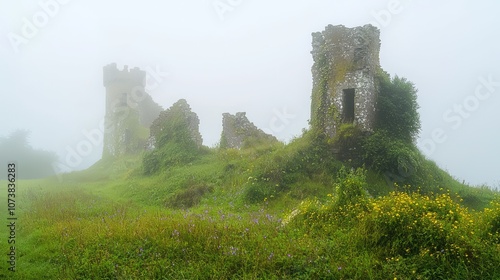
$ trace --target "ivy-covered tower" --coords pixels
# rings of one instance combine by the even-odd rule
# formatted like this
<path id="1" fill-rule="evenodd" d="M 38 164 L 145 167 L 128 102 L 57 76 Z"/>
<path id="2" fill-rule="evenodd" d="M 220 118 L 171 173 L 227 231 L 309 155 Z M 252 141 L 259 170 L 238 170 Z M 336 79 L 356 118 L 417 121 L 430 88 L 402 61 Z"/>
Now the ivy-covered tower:
<path id="1" fill-rule="evenodd" d="M 103 83 L 106 89 L 105 128 L 103 154 L 103 158 L 120 156 L 125 154 L 129 154 L 141 151 L 144 149 L 149 133 L 149 127 L 163 109 L 145 92 L 146 72 L 136 67 L 130 70 L 125 65 L 123 70 L 118 70 L 116 62 L 103 67 Z"/>
<path id="2" fill-rule="evenodd" d="M 329 24 L 323 32 L 313 33 L 312 54 L 314 61 L 312 69 L 313 81 L 313 86 L 311 106 L 311 125 L 314 130 L 330 137 L 334 136 L 339 126 L 343 123 L 353 123 L 365 131 L 372 131 L 374 126 L 378 88 L 375 77 L 376 73 L 380 67 L 379 57 L 380 43 L 380 33 L 378 29 L 370 24 L 361 27 L 349 28 L 342 25 L 333 26 Z"/>

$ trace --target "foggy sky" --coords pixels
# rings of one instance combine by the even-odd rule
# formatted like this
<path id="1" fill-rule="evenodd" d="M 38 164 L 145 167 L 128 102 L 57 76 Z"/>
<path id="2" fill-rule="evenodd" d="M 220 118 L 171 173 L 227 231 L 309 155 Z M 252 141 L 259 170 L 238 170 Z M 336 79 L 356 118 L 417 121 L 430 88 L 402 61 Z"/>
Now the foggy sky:
<path id="1" fill-rule="evenodd" d="M 155 101 L 167 109 L 180 98 L 185 98 L 200 119 L 200 129 L 204 145 L 213 146 L 218 142 L 222 128 L 222 113 L 247 112 L 247 117 L 260 128 L 284 141 L 290 140 L 308 126 L 312 81 L 311 32 L 321 31 L 329 24 L 351 27 L 372 23 L 381 29 L 381 66 L 392 75 L 402 76 L 414 82 L 419 91 L 418 96 L 422 126 L 418 145 L 425 154 L 458 179 L 476 185 L 484 183 L 494 186 L 500 185 L 500 150 L 497 145 L 500 134 L 500 62 L 498 33 L 500 1 L 421 1 L 399 0 L 365 1 L 284 1 L 244 0 L 126 1 L 66 0 L 14 1 L 0 0 L 0 121 L 0 138 L 19 128 L 31 130 L 30 141 L 35 148 L 56 151 L 63 162 L 69 150 L 75 150 L 88 134 L 97 129 L 104 116 L 105 89 L 102 82 L 102 67 L 115 61 L 120 69 L 125 65 L 148 71 L 148 91 Z M 75 169 L 85 169 L 101 157 L 102 145 L 96 144 L 89 155 L 82 156 L 82 163 L 71 167 Z"/>

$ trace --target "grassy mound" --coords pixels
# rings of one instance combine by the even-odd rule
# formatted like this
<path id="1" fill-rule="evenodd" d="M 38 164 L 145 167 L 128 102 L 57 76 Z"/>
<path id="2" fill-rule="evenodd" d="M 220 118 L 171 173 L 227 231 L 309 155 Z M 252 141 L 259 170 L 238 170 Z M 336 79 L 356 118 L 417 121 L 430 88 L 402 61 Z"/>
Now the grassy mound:
<path id="1" fill-rule="evenodd" d="M 393 176 L 375 165 L 358 163 L 356 157 L 340 159 L 339 152 L 352 153 L 352 148 L 338 149 L 338 143 L 329 143 L 313 133 L 308 132 L 286 145 L 281 143 L 240 150 L 200 148 L 189 161 L 165 161 L 156 172 L 144 173 L 148 155 L 103 160 L 87 170 L 41 180 L 19 181 L 19 203 L 18 262 L 16 276 L 20 279 L 48 278 L 53 279 L 357 279 L 452 279 L 493 279 L 499 277 L 500 204 L 496 192 L 462 185 L 416 151 L 401 149 L 417 159 L 419 169 Z M 400 168 L 397 155 L 383 167 L 392 166 L 396 172 L 412 170 Z M 162 147 L 183 150 L 172 141 Z M 367 147 L 353 154 L 366 156 Z M 394 149 L 389 146 L 385 152 L 394 154 Z"/>

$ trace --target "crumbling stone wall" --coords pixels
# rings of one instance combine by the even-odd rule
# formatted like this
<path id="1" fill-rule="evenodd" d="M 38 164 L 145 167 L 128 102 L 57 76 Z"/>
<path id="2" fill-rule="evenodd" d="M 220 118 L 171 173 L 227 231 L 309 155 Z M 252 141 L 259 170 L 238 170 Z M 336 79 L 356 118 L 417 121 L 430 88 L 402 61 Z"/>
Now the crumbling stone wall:
<path id="1" fill-rule="evenodd" d="M 220 144 L 221 148 L 232 148 L 241 149 L 256 144 L 279 142 L 274 136 L 267 134 L 252 123 L 248 119 L 245 112 L 239 112 L 234 115 L 227 113 L 223 113 L 223 129 Z"/>
<path id="2" fill-rule="evenodd" d="M 150 130 L 150 137 L 148 141 L 148 149 L 151 150 L 160 146 L 165 142 L 171 141 L 182 142 L 192 141 L 198 148 L 202 146 L 202 137 L 199 131 L 199 119 L 196 113 L 192 112 L 189 105 L 185 99 L 181 99 L 166 110 L 160 113 L 159 117 L 152 123 Z"/>
<path id="3" fill-rule="evenodd" d="M 334 136 L 339 126 L 345 122 L 352 122 L 365 131 L 372 131 L 374 126 L 376 103 L 378 92 L 375 76 L 380 66 L 379 58 L 380 42 L 380 33 L 378 29 L 370 24 L 361 27 L 349 28 L 342 25 L 333 26 L 329 24 L 323 32 L 313 33 L 312 52 L 314 63 L 312 68 L 313 82 L 313 88 L 311 106 L 311 125 L 313 129 L 330 137 Z M 353 89 L 354 95 L 353 106 L 354 111 L 352 119 L 346 119 L 347 96 L 345 92 Z"/>
<path id="4" fill-rule="evenodd" d="M 130 70 L 125 65 L 123 70 L 118 70 L 116 62 L 103 67 L 103 83 L 106 89 L 105 126 L 103 157 L 112 157 L 139 152 L 143 149 L 149 134 L 149 127 L 163 109 L 155 102 L 154 102 L 149 94 L 145 92 L 145 84 L 146 72 L 136 67 Z"/>

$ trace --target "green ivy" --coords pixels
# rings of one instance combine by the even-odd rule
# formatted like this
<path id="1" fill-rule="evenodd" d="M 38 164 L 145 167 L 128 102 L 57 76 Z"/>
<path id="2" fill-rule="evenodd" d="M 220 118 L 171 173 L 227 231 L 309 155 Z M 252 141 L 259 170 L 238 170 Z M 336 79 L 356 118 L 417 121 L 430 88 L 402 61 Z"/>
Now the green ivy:
<path id="1" fill-rule="evenodd" d="M 151 136 L 155 141 L 155 150 L 147 152 L 143 158 L 143 171 L 145 175 L 150 175 L 155 173 L 159 170 L 170 166 L 188 163 L 198 157 L 202 151 L 193 138 L 193 133 L 190 129 L 191 118 L 196 117 L 185 100 L 181 99 L 166 111 L 162 112 L 159 118 L 155 120 L 151 128 Z"/>
<path id="2" fill-rule="evenodd" d="M 387 73 L 380 69 L 376 76 L 379 86 L 379 93 L 377 101 L 377 115 L 374 129 L 387 131 L 393 137 L 400 139 L 409 143 L 414 142 L 421 128 L 420 121 L 420 117 L 418 111 L 419 106 L 417 100 L 417 90 L 413 83 L 404 78 L 397 77 L 391 78 Z"/>

